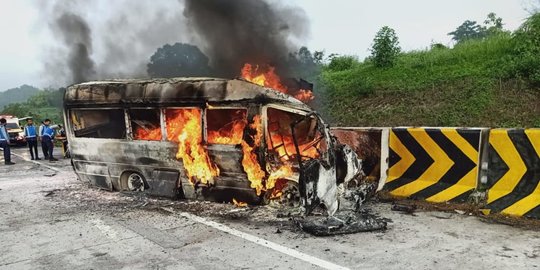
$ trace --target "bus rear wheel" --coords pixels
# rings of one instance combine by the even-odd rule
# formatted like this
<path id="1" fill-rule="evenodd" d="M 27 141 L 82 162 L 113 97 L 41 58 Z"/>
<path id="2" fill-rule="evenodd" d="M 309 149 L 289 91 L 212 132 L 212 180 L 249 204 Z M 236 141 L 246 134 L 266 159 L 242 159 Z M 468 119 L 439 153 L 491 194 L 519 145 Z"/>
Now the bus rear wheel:
<path id="1" fill-rule="evenodd" d="M 122 190 L 127 191 L 144 191 L 145 189 L 145 182 L 144 177 L 140 174 L 136 172 L 127 172 L 122 175 L 122 176 L 120 180 L 121 182 L 121 186 Z"/>

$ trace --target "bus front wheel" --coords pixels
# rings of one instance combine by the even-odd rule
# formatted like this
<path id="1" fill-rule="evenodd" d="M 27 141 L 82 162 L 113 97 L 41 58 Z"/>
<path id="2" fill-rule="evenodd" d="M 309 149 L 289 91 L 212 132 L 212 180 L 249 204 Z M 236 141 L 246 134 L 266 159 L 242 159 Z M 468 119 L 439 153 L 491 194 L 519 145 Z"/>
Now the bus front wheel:
<path id="1" fill-rule="evenodd" d="M 121 179 L 121 184 L 122 190 L 129 191 L 144 191 L 145 189 L 145 182 L 144 177 L 140 174 L 136 172 L 127 172 L 122 175 Z"/>

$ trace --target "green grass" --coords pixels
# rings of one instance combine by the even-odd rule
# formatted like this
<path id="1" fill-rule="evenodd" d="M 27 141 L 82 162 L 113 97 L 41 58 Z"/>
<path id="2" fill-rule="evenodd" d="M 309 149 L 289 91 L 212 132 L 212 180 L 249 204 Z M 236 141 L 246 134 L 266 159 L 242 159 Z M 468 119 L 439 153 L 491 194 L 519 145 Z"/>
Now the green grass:
<path id="1" fill-rule="evenodd" d="M 435 49 L 409 52 L 400 55 L 393 67 L 384 69 L 376 67 L 368 60 L 362 62 L 356 61 L 345 69 L 332 69 L 332 65 L 327 66 L 321 73 L 318 93 L 322 100 L 319 104 L 324 114 L 337 125 L 358 126 L 475 126 L 498 127 L 540 127 L 540 90 L 529 87 L 522 79 L 510 76 L 513 65 L 511 58 L 513 48 L 511 35 L 500 35 L 485 40 L 464 42 L 451 49 Z"/>

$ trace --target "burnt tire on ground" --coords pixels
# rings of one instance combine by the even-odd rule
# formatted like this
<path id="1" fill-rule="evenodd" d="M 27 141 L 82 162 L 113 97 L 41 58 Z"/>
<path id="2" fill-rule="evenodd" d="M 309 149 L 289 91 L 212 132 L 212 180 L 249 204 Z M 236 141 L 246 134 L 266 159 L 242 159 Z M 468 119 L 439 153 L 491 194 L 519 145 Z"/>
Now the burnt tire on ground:
<path id="1" fill-rule="evenodd" d="M 120 178 L 120 183 L 119 187 L 121 191 L 126 191 L 141 192 L 145 190 L 146 186 L 146 182 L 144 178 L 140 173 L 136 172 L 124 172 Z"/>

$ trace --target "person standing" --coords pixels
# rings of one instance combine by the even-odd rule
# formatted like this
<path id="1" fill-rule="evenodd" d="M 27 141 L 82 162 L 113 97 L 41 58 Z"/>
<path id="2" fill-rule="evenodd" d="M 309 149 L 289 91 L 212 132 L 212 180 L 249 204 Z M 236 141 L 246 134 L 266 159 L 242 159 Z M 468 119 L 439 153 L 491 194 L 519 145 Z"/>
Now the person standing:
<path id="1" fill-rule="evenodd" d="M 11 162 L 10 141 L 9 134 L 7 130 L 6 125 L 7 122 L 5 118 L 1 118 L 0 121 L 0 146 L 3 150 L 5 165 L 13 165 L 16 163 Z"/>
<path id="2" fill-rule="evenodd" d="M 58 136 L 55 138 L 62 142 L 63 157 L 66 158 L 70 157 L 69 156 L 68 143 L 66 135 L 66 132 L 63 126 L 62 125 L 58 125 Z"/>
<path id="3" fill-rule="evenodd" d="M 50 126 L 51 122 L 51 120 L 50 119 L 46 119 L 43 123 L 44 124 L 42 129 L 41 138 L 42 144 L 45 144 L 47 148 L 48 154 L 48 158 L 50 162 L 57 161 L 59 161 L 57 159 L 53 157 L 54 139 L 55 132 L 54 128 Z"/>
<path id="4" fill-rule="evenodd" d="M 29 147 L 31 158 L 33 160 L 41 160 L 39 157 L 38 153 L 37 140 L 37 130 L 33 123 L 33 119 L 29 118 L 27 120 L 27 124 L 24 129 L 24 131 L 25 137 Z"/>
<path id="5" fill-rule="evenodd" d="M 49 159 L 48 152 L 47 144 L 43 142 L 42 138 L 43 136 L 43 130 L 45 125 L 43 120 L 39 128 L 39 134 L 38 132 L 39 139 L 41 143 L 41 146 L 44 157 L 46 160 Z"/>

